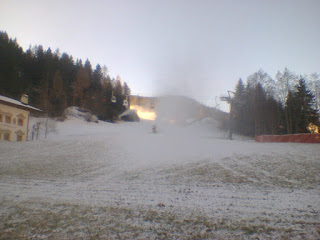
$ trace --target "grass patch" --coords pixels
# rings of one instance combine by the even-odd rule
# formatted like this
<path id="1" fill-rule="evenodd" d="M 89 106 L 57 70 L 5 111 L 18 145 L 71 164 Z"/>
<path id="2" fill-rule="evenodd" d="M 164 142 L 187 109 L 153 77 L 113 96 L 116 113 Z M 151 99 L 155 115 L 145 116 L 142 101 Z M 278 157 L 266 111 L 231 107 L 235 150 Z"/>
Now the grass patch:
<path id="1" fill-rule="evenodd" d="M 311 232 L 316 239 L 319 235 L 320 229 L 318 225 L 312 224 L 314 231 L 306 232 L 289 227 L 277 227 L 276 223 L 259 219 L 233 220 L 235 219 L 217 217 L 216 219 L 201 215 L 189 214 L 183 215 L 168 211 L 164 208 L 146 209 L 135 209 L 120 207 L 102 206 L 96 207 L 84 205 L 68 204 L 59 204 L 37 203 L 26 202 L 19 204 L 14 204 L 8 201 L 3 201 L 1 204 L 0 239 L 113 239 L 216 239 L 234 239 L 238 237 L 248 239 L 258 237 L 282 236 L 285 240 L 286 236 L 290 238 L 304 234 L 309 237 Z"/>

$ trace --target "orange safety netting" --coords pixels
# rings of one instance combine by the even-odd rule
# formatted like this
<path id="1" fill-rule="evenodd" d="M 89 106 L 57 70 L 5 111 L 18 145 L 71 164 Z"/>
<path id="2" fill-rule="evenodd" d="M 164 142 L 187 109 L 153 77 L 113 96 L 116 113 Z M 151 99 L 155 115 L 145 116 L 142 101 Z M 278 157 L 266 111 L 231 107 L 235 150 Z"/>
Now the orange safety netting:
<path id="1" fill-rule="evenodd" d="M 309 133 L 311 134 L 299 134 L 279 135 L 265 135 L 257 136 L 255 139 L 256 142 L 286 142 L 305 143 L 320 143 L 320 134 L 313 134 Z"/>

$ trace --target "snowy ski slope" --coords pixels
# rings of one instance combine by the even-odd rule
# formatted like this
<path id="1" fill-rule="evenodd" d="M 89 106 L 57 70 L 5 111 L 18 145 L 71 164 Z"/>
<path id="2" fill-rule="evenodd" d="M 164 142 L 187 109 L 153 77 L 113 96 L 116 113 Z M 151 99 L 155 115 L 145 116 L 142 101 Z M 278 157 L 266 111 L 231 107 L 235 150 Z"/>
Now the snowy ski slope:
<path id="1" fill-rule="evenodd" d="M 72 118 L 66 121 L 57 123 L 57 133 L 50 133 L 47 139 L 17 143 L 0 142 L 0 239 L 127 239 L 284 239 L 320 239 L 320 144 L 268 143 L 257 143 L 249 139 L 226 140 L 213 119 L 205 119 L 183 127 L 166 123 L 157 123 L 159 133 L 153 134 L 151 130 L 153 122 L 127 123 L 112 124 L 103 122 L 89 123 L 77 118 Z"/>

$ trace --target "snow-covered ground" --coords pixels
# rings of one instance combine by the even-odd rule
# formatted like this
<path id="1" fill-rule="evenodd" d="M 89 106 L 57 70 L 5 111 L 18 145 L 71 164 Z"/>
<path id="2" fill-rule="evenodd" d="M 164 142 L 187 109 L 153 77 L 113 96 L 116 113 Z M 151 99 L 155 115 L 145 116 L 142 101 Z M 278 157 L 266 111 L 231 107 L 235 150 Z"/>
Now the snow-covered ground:
<path id="1" fill-rule="evenodd" d="M 257 143 L 249 139 L 240 139 L 231 141 L 224 139 L 224 133 L 218 130 L 215 121 L 207 119 L 183 126 L 157 123 L 158 133 L 152 134 L 153 122 L 143 121 L 139 123 L 90 123 L 77 118 L 72 118 L 64 122 L 58 122 L 56 132 L 51 132 L 45 140 L 41 135 L 40 140 L 16 143 L 0 142 L 0 239 L 176 239 L 320 239 L 320 144 L 272 143 Z"/>

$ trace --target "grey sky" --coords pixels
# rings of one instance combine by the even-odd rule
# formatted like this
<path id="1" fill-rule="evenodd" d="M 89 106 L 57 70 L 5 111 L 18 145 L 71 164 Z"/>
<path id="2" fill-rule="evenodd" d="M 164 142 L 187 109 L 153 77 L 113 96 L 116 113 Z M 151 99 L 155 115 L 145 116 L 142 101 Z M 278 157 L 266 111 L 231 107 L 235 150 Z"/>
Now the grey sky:
<path id="1" fill-rule="evenodd" d="M 320 0 L 314 0 L 283 0 L 229 1 L 225 0 L 197 1 L 158 0 L 72 1 L 34 1 L 0 0 L 0 30 L 5 31 L 12 37 L 16 37 L 19 43 L 26 49 L 29 45 L 42 44 L 45 48 L 49 47 L 71 54 L 74 58 L 89 59 L 94 67 L 97 63 L 108 66 L 111 76 L 120 75 L 123 81 L 128 83 L 134 94 L 147 95 L 156 95 L 164 92 L 184 94 L 195 98 L 210 105 L 215 105 L 215 97 L 233 89 L 239 77 L 244 78 L 261 68 L 273 77 L 277 70 L 283 70 L 286 66 L 294 72 L 308 74 L 320 71 Z"/>

